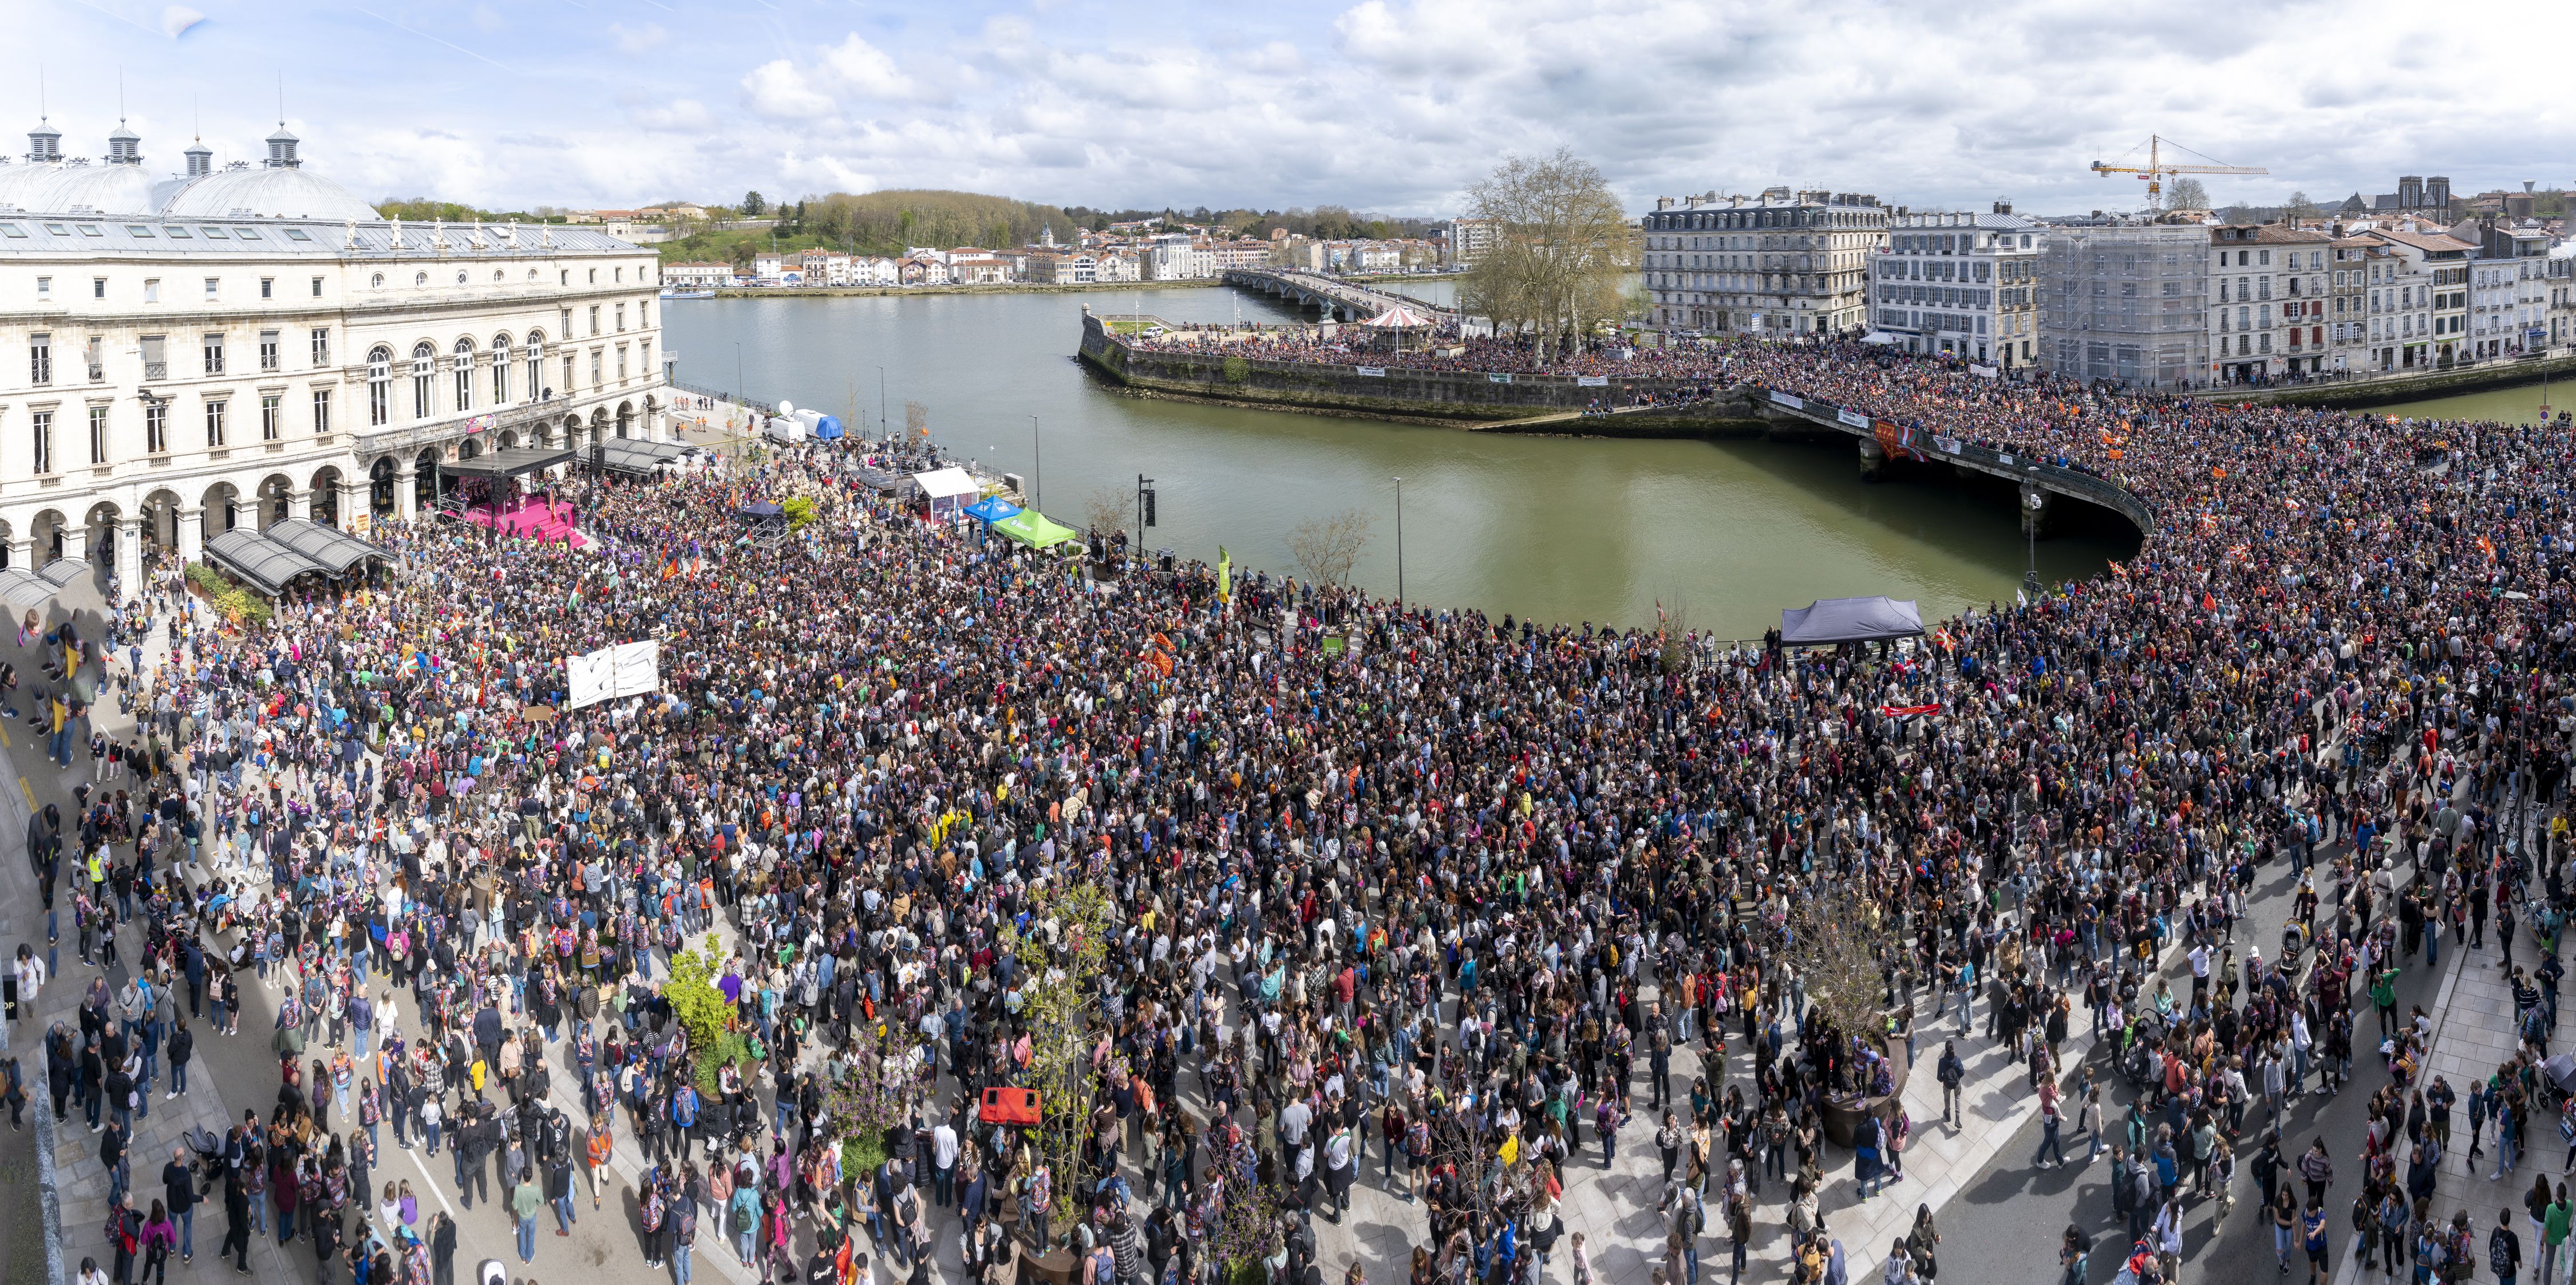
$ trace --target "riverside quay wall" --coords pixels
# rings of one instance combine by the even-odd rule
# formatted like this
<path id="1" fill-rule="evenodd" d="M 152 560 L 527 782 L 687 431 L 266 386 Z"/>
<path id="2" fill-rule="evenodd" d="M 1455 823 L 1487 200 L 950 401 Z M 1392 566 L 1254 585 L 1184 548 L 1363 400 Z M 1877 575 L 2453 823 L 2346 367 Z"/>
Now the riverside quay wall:
<path id="1" fill-rule="evenodd" d="M 1169 395 L 1333 413 L 1473 422 L 1556 415 L 1596 403 L 1623 407 L 1640 391 L 1668 401 L 1697 396 L 1703 385 L 1695 381 L 1511 374 L 1275 361 L 1197 352 L 1136 348 L 1110 332 L 1100 317 L 1085 310 L 1079 358 L 1103 375 L 1127 387 Z"/>

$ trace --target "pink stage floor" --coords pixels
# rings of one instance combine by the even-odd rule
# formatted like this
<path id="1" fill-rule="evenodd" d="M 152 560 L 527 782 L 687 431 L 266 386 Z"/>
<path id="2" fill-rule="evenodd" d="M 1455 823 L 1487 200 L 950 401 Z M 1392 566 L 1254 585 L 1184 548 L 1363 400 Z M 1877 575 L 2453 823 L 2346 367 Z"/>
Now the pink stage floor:
<path id="1" fill-rule="evenodd" d="M 584 547 L 590 542 L 573 528 L 574 507 L 569 504 L 526 500 L 504 506 L 497 514 L 490 508 L 478 506 L 467 508 L 461 515 L 467 522 L 496 530 L 507 536 L 558 541 L 569 536 L 573 547 Z"/>

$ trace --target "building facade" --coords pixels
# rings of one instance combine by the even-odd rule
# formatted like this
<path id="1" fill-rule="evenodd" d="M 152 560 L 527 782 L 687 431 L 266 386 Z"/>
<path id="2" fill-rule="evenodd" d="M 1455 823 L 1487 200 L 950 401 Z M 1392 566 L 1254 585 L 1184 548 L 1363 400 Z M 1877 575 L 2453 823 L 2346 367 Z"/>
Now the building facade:
<path id="1" fill-rule="evenodd" d="M 1656 210 L 1642 217 L 1644 280 L 1652 302 L 1650 324 L 1666 330 L 1782 337 L 1849 334 L 1868 325 L 1868 257 L 1886 245 L 1891 214 L 1874 196 L 1773 189 L 1756 198 L 1658 198 Z"/>
<path id="2" fill-rule="evenodd" d="M 2246 383 L 2327 371 L 2332 360 L 2327 327 L 2330 276 L 2326 261 L 2334 239 L 2328 234 L 2277 224 L 2221 225 L 2208 229 L 2210 272 L 2208 335 L 2214 379 L 2221 383 Z"/>
<path id="3" fill-rule="evenodd" d="M 297 516 L 362 534 L 378 519 L 412 517 L 437 498 L 440 464 L 518 446 L 584 446 L 616 436 L 659 437 L 668 395 L 660 363 L 655 256 L 593 228 L 388 222 L 344 189 L 302 167 L 292 133 L 271 135 L 265 165 L 214 169 L 203 146 L 189 149 L 185 173 L 155 179 L 130 134 L 111 145 L 112 163 L 84 165 L 60 157 L 57 132 L 40 126 L 31 163 L 0 168 L 0 552 L 14 568 L 71 555 L 110 562 L 131 590 L 146 544 L 196 558 L 208 536 Z"/>
<path id="4" fill-rule="evenodd" d="M 2328 340 L 2332 358 L 2328 369 L 2343 372 L 2362 372 L 2377 369 L 2369 338 L 2368 282 L 2388 253 L 2376 240 L 2361 236 L 2338 236 L 2328 246 Z"/>
<path id="5" fill-rule="evenodd" d="M 1886 246 L 1868 256 L 1872 327 L 1896 338 L 1908 352 L 1953 356 L 2012 369 L 2036 361 L 2038 272 L 2044 250 L 2044 228 L 2001 205 L 1989 214 L 1906 212 L 1890 218 Z"/>
<path id="6" fill-rule="evenodd" d="M 2181 388 L 2206 386 L 2211 375 L 2206 319 L 2209 273 L 2207 227 L 2196 223 L 2109 223 L 2053 226 L 2047 231 L 2041 270 L 2041 363 L 2054 373 L 2087 380 L 2109 380 L 2140 387 Z"/>
<path id="7" fill-rule="evenodd" d="M 2547 266 L 2550 237 L 2537 223 L 2518 223 L 2488 218 L 2478 225 L 2479 251 L 2468 265 L 2468 356 L 2473 359 L 2504 357 L 2545 350 L 2549 343 Z"/>
<path id="8" fill-rule="evenodd" d="M 2364 232 L 2390 252 L 2382 278 L 2366 285 L 2372 296 L 2374 329 L 2382 359 L 2375 369 L 2390 370 L 2449 365 L 2466 353 L 2469 261 L 2480 247 L 2445 234 L 2385 229 Z"/>

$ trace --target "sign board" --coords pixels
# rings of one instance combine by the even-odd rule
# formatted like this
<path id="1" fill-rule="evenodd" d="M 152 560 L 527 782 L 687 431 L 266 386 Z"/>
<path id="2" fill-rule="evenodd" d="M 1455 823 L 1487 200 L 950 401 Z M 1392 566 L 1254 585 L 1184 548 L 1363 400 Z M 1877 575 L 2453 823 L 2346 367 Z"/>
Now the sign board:
<path id="1" fill-rule="evenodd" d="M 1961 439 L 1950 437 L 1935 435 L 1933 439 L 1935 443 L 1943 452 L 1956 455 L 1960 453 L 1962 445 Z"/>
<path id="2" fill-rule="evenodd" d="M 1805 404 L 1802 398 L 1795 395 L 1781 392 L 1774 390 L 1769 393 L 1769 398 L 1773 403 L 1795 409 L 1803 409 Z"/>
<path id="3" fill-rule="evenodd" d="M 1968 368 L 1971 374 L 1981 378 L 1992 379 L 1998 378 L 2000 373 L 1998 366 L 1972 363 Z"/>
<path id="4" fill-rule="evenodd" d="M 1382 367 L 1362 366 L 1355 368 L 1355 373 L 1362 377 L 1385 377 L 1386 369 Z"/>
<path id="5" fill-rule="evenodd" d="M 1513 375 L 1506 373 L 1488 373 L 1487 377 L 1489 382 L 1499 384 L 1509 384 L 1513 382 Z"/>
<path id="6" fill-rule="evenodd" d="M 638 695 L 659 690 L 658 639 L 618 644 L 582 655 L 566 658 L 569 696 L 567 708 L 580 708 L 606 700 Z"/>
<path id="7" fill-rule="evenodd" d="M 1606 387 L 1609 382 L 1607 376 L 1577 376 L 1575 382 L 1578 387 Z"/>
<path id="8" fill-rule="evenodd" d="M 1837 412 L 1840 422 L 1857 428 L 1868 429 L 1872 426 L 1868 416 L 1849 409 L 1843 409 Z"/>

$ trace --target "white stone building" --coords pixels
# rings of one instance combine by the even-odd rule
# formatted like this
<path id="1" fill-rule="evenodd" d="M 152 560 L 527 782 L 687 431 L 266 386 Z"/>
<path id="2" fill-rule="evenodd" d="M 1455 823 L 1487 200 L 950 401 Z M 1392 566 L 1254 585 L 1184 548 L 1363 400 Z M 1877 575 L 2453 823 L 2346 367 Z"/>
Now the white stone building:
<path id="1" fill-rule="evenodd" d="M 668 395 L 660 370 L 655 256 L 591 228 L 386 222 L 344 189 L 300 165 L 292 133 L 270 135 L 265 164 L 214 169 L 203 145 L 189 148 L 182 175 L 149 174 L 133 135 L 120 128 L 103 164 L 63 159 L 56 131 L 40 125 L 26 164 L 0 165 L 0 551 L 9 567 L 31 569 L 63 555 L 111 562 L 130 591 L 146 543 L 195 558 L 211 536 L 297 517 L 363 535 L 377 518 L 412 517 L 439 495 L 439 466 L 518 447 L 570 448 L 618 437 L 659 438 Z"/>
<path id="2" fill-rule="evenodd" d="M 2328 234 L 2277 224 L 2215 226 L 2209 229 L 2211 261 L 2208 334 L 2217 383 L 2235 383 L 2327 371 L 2331 360 L 2327 306 L 2331 292 L 2327 255 L 2334 238 Z"/>
<path id="3" fill-rule="evenodd" d="M 2535 222 L 2487 221 L 2477 228 L 2481 252 L 2469 263 L 2468 354 L 2472 359 L 2504 357 L 2545 350 L 2549 346 L 2547 266 L 2550 236 Z"/>
<path id="4" fill-rule="evenodd" d="M 1889 219 L 1887 245 L 1868 255 L 1872 327 L 1895 337 L 1907 351 L 1959 357 L 2004 368 L 2033 364 L 2037 359 L 2039 269 L 2045 249 L 2045 227 L 2000 205 L 1991 213 L 1906 212 Z"/>
<path id="5" fill-rule="evenodd" d="M 1867 261 L 1870 254 L 1886 244 L 1890 211 L 1870 195 L 1791 191 L 1785 187 L 1766 190 L 1759 198 L 1725 197 L 1658 198 L 1657 210 L 1642 216 L 1644 284 L 1653 302 L 1649 324 L 1668 329 L 1776 337 L 1847 334 L 1863 329 L 1868 323 Z"/>

